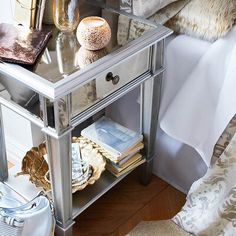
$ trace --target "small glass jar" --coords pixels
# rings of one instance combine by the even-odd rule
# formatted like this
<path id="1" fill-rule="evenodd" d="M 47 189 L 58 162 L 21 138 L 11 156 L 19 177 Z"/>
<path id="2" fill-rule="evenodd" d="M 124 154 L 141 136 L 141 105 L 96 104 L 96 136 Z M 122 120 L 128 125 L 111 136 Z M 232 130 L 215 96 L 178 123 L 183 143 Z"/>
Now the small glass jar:
<path id="1" fill-rule="evenodd" d="M 71 32 L 75 30 L 79 22 L 79 16 L 80 18 L 79 9 L 79 0 L 53 0 L 53 17 L 54 23 L 58 29 L 62 31 L 63 32 Z"/>

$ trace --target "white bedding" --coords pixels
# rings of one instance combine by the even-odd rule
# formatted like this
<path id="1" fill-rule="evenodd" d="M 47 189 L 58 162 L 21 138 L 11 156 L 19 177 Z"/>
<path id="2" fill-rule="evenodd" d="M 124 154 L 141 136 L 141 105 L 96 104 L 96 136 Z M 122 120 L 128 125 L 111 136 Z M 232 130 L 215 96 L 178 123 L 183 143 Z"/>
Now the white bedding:
<path id="1" fill-rule="evenodd" d="M 176 94 L 185 82 L 192 71 L 200 59 L 205 53 L 211 45 L 209 42 L 194 38 L 184 35 L 180 35 L 176 37 L 172 37 L 166 41 L 166 50 L 165 59 L 166 69 L 165 78 L 163 82 L 163 92 L 160 111 L 160 118 L 161 118 L 176 95 Z"/>
<path id="2" fill-rule="evenodd" d="M 193 148 L 174 139 L 169 136 L 158 127 L 156 145 L 156 158 L 154 160 L 154 167 L 153 172 L 173 185 L 184 192 L 187 192 L 193 182 L 204 174 L 207 167 L 200 156 Z M 168 108 L 170 103 L 172 102 L 180 88 L 182 87 L 189 75 L 200 59 L 205 53 L 211 45 L 209 42 L 197 39 L 184 35 L 180 35 L 170 40 L 172 41 L 167 40 L 166 51 L 166 73 L 163 82 L 162 97 L 159 120 L 161 120 L 163 115 Z M 175 119 L 174 115 L 172 119 Z"/>
<path id="3" fill-rule="evenodd" d="M 219 39 L 210 45 L 205 52 L 199 59 L 195 66 L 189 75 L 185 76 L 187 79 L 182 85 L 178 92 L 174 97 L 162 117 L 160 123 L 163 130 L 173 137 L 183 142 L 188 144 L 196 149 L 202 157 L 206 164 L 206 165 L 210 166 L 211 159 L 213 152 L 214 146 L 227 125 L 236 112 L 236 98 L 235 94 L 236 80 L 236 69 L 235 65 L 236 57 L 236 27 L 234 27 L 230 33 L 223 38 Z"/>

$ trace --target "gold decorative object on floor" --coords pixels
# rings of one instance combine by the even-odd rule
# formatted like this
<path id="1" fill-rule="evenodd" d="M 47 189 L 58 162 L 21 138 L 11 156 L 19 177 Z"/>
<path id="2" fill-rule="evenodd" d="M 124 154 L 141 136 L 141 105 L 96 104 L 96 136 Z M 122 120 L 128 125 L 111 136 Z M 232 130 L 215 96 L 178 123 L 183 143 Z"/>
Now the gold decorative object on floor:
<path id="1" fill-rule="evenodd" d="M 45 144 L 40 144 L 39 147 L 34 147 L 29 150 L 24 157 L 22 161 L 22 163 L 21 172 L 17 173 L 16 177 L 17 176 L 24 175 L 29 175 L 29 181 L 33 183 L 38 187 L 42 187 L 46 192 L 50 189 L 50 185 L 49 183 L 45 181 L 45 177 L 44 177 L 48 170 L 48 165 L 45 159 L 44 160 L 44 155 L 47 153 Z"/>
<path id="2" fill-rule="evenodd" d="M 45 191 L 49 191 L 51 188 L 49 174 L 49 170 L 48 165 L 44 157 L 47 153 L 45 144 L 40 144 L 39 147 L 34 147 L 29 151 L 26 154 L 22 161 L 22 171 L 16 175 L 18 176 L 21 175 L 26 175 L 26 174 L 30 176 L 29 180 L 37 186 L 35 187 L 42 187 Z M 84 189 L 87 185 L 91 185 L 95 183 L 95 181 L 99 179 L 102 173 L 105 169 L 106 161 L 101 152 L 96 148 L 94 144 L 88 140 L 82 137 L 76 138 L 78 137 L 73 137 L 72 140 L 73 143 L 78 143 L 80 148 L 83 161 L 87 163 L 90 168 L 87 180 L 82 182 L 80 181 L 72 181 L 72 193 Z M 74 171 L 72 165 L 72 172 Z"/>

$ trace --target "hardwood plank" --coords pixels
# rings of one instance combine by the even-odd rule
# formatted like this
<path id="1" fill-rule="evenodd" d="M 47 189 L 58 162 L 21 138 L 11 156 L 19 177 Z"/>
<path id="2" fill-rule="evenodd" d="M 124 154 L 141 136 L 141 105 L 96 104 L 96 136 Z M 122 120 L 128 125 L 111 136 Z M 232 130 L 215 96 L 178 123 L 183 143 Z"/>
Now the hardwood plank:
<path id="1" fill-rule="evenodd" d="M 141 221 L 160 220 L 171 219 L 174 215 L 180 211 L 185 202 L 186 195 L 180 192 L 171 186 L 169 186 L 166 188 L 159 194 L 155 197 L 145 206 L 139 210 L 136 214 L 123 224 L 114 231 L 113 236 L 121 236 L 125 235 L 134 227 Z"/>
<path id="2" fill-rule="evenodd" d="M 141 185 L 138 180 L 137 172 L 134 172 L 122 181 L 110 191 L 101 198 L 93 205 L 84 212 L 76 219 L 76 223 L 74 227 L 73 235 L 79 236 L 102 235 L 112 235 L 116 229 L 123 225 L 154 198 L 163 190 L 168 187 L 168 184 L 163 181 L 155 176 L 153 176 L 151 183 L 147 186 Z"/>
<path id="3" fill-rule="evenodd" d="M 169 187 L 167 188 L 162 192 L 149 204 L 148 209 L 148 219 L 146 220 L 160 220 L 169 219 L 173 217 L 174 215 L 180 211 L 186 200 L 186 195 L 180 192 L 171 186 L 167 186 Z"/>

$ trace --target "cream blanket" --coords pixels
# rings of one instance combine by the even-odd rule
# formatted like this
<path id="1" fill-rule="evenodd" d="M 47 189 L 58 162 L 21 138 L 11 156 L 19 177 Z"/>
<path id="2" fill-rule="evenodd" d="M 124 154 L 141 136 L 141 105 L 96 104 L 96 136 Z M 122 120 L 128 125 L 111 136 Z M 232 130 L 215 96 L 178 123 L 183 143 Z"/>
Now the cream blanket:
<path id="1" fill-rule="evenodd" d="M 182 210 L 173 218 L 173 221 L 182 227 L 186 231 L 198 235 L 221 236 L 219 235 L 230 236 L 236 236 L 236 167 L 236 133 L 224 152 L 216 162 L 207 172 L 205 176 L 194 183 L 191 188 L 188 194 L 186 203 Z M 235 132 L 236 127 L 235 118 L 228 130 L 229 131 Z M 226 141 L 229 137 L 228 134 L 229 132 L 225 132 L 225 137 L 222 138 Z"/>

